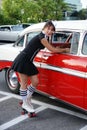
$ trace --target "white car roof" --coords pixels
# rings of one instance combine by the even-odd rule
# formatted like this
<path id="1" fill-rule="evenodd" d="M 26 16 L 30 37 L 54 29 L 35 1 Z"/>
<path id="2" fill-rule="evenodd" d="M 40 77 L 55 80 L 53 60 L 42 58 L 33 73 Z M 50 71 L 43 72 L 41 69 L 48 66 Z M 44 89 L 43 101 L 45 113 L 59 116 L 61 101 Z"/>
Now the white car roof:
<path id="1" fill-rule="evenodd" d="M 62 29 L 66 30 L 64 29 L 73 30 L 87 30 L 87 20 L 71 20 L 73 21 L 69 20 L 67 21 L 53 21 L 54 24 L 56 28 L 56 30 Z M 29 32 L 36 31 L 41 31 L 46 22 L 40 22 L 42 23 L 37 23 L 30 26 L 23 30 L 20 35 L 23 35 Z"/>
<path id="2" fill-rule="evenodd" d="M 87 20 L 74 20 L 70 21 L 60 21 L 56 23 L 56 27 L 57 29 L 60 28 L 68 29 L 77 30 L 87 30 Z"/>

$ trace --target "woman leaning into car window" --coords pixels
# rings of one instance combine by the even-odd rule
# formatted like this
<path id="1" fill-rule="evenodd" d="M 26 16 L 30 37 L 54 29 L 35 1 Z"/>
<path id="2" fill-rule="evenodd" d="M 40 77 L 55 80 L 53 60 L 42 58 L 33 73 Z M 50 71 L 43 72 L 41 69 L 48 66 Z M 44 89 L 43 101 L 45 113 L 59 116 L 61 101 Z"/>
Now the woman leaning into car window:
<path id="1" fill-rule="evenodd" d="M 47 39 L 55 32 L 55 27 L 53 23 L 51 22 L 53 21 L 48 21 L 44 26 L 41 32 L 30 40 L 28 45 L 26 47 L 15 59 L 11 68 L 12 69 L 17 72 L 18 72 L 20 80 L 21 85 L 20 90 L 20 95 L 23 101 L 22 108 L 26 110 L 28 112 L 35 112 L 35 111 L 31 103 L 31 99 L 32 95 L 34 92 L 38 84 L 39 80 L 38 81 L 38 76 L 37 76 L 39 72 L 38 71 L 38 70 L 34 64 L 33 65 L 33 60 L 36 55 L 40 50 L 40 49 L 44 49 L 45 47 L 49 50 L 55 53 L 60 53 L 69 51 L 69 49 L 68 48 L 64 48 L 54 47 L 50 44 L 49 43 Z M 28 78 L 30 78 L 31 83 L 28 87 Z"/>

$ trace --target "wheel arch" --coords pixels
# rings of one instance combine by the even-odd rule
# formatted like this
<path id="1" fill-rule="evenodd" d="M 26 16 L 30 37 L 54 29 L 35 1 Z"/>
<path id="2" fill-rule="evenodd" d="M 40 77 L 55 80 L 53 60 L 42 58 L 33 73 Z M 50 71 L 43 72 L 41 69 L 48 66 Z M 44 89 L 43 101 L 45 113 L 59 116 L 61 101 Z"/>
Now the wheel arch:
<path id="1" fill-rule="evenodd" d="M 7 85 L 11 92 L 15 93 L 16 94 L 20 93 L 19 92 L 20 84 L 18 78 L 16 74 L 16 72 L 14 72 L 14 71 L 9 68 L 11 67 L 7 67 L 3 70 L 5 70 L 5 80 Z"/>

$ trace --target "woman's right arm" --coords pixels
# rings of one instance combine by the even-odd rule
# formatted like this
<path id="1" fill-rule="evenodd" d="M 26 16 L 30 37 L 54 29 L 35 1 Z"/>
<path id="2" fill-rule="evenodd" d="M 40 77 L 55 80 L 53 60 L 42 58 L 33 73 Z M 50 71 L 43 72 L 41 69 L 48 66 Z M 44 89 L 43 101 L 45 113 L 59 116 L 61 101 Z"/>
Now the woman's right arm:
<path id="1" fill-rule="evenodd" d="M 44 37 L 42 40 L 41 38 L 41 43 L 49 50 L 55 53 L 58 53 L 69 52 L 69 48 L 65 48 L 55 47 L 50 44 L 49 43 Z"/>

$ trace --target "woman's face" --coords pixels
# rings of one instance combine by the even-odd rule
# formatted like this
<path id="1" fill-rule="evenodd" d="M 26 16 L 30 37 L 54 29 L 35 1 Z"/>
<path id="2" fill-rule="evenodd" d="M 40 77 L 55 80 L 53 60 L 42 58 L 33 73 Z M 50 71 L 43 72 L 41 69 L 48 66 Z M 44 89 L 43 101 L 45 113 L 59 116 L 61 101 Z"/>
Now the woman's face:
<path id="1" fill-rule="evenodd" d="M 45 30 L 44 30 L 47 36 L 50 36 L 54 33 L 53 26 L 49 26 L 51 27 L 46 27 Z"/>

